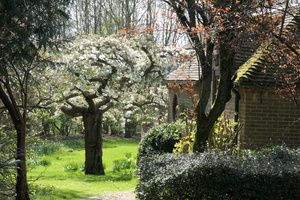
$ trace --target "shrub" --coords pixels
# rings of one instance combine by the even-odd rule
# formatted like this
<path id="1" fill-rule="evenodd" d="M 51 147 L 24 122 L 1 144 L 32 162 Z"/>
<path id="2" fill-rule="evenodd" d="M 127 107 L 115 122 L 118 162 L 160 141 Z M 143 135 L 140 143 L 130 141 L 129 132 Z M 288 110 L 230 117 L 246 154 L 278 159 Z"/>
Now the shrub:
<path id="1" fill-rule="evenodd" d="M 224 116 L 219 117 L 217 121 L 215 123 L 208 140 L 208 149 L 218 149 L 224 151 L 230 151 L 236 146 L 237 140 L 237 134 L 241 127 L 238 123 L 234 122 L 224 115 Z"/>
<path id="2" fill-rule="evenodd" d="M 196 122 L 193 120 L 188 120 L 186 117 L 184 127 L 184 132 L 182 136 L 179 141 L 174 145 L 175 147 L 173 150 L 173 152 L 177 154 L 182 153 L 192 153 L 193 151 L 193 146 L 195 138 L 196 126 Z"/>
<path id="3" fill-rule="evenodd" d="M 175 143 L 176 143 L 180 140 L 179 139 L 182 134 L 184 129 L 182 124 L 178 122 L 173 123 L 163 124 L 152 128 L 144 137 L 139 146 L 138 157 L 139 157 L 156 154 L 166 153 L 170 153 L 173 151 Z"/>
<path id="4" fill-rule="evenodd" d="M 132 157 L 131 153 L 127 154 L 126 153 L 125 158 L 120 158 L 113 161 L 112 167 L 112 171 L 115 172 L 119 172 L 123 170 L 132 169 L 136 169 L 136 165 L 135 161 Z"/>
<path id="5" fill-rule="evenodd" d="M 246 199 L 300 199 L 300 175 L 299 168 L 300 160 L 299 158 L 300 152 L 290 150 L 281 147 L 277 147 L 273 149 L 263 150 L 259 152 L 246 152 L 236 157 L 230 156 L 222 153 L 210 152 L 201 154 L 177 155 L 172 154 L 156 155 L 141 158 L 139 163 L 137 172 L 139 180 L 136 189 L 138 199 L 144 200 L 165 199 L 187 199 L 191 200 L 228 199 L 233 200 Z"/>
<path id="6" fill-rule="evenodd" d="M 233 150 L 235 150 L 237 140 L 237 132 L 239 131 L 240 127 L 238 124 L 226 118 L 226 116 L 222 116 L 216 121 L 208 139 L 207 148 L 210 149 L 217 149 L 223 151 L 233 152 Z M 179 142 L 175 144 L 174 154 L 175 153 L 192 153 L 196 130 L 196 122 L 193 120 L 188 120 L 186 117 L 184 120 L 185 127 L 184 125 L 184 133 Z"/>
<path id="7" fill-rule="evenodd" d="M 47 160 L 49 159 L 43 158 L 38 162 L 38 165 L 44 166 L 48 166 L 51 165 L 51 161 Z"/>
<path id="8" fill-rule="evenodd" d="M 84 170 L 84 165 L 81 165 L 77 163 L 73 162 L 70 163 L 66 164 L 68 165 L 65 165 L 63 169 L 65 170 L 63 171 L 70 172 L 74 172 L 79 170 L 82 171 Z"/>

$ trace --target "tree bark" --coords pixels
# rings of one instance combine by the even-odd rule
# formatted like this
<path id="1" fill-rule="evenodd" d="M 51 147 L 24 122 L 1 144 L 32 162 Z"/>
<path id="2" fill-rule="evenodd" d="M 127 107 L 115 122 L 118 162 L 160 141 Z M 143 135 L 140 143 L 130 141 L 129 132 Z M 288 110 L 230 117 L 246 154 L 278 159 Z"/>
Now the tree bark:
<path id="1" fill-rule="evenodd" d="M 28 188 L 27 179 L 26 159 L 25 136 L 26 138 L 26 127 L 25 123 L 20 123 L 16 125 L 15 125 L 17 133 L 17 153 L 16 157 L 17 161 L 17 174 L 16 193 L 17 193 L 16 200 L 29 200 Z"/>
<path id="2" fill-rule="evenodd" d="M 92 113 L 87 110 L 83 115 L 83 119 L 85 131 L 85 174 L 102 175 L 104 175 L 104 169 L 102 161 L 102 142 L 103 142 L 101 129 L 102 123 L 103 113 L 101 112 Z"/>
<path id="3" fill-rule="evenodd" d="M 137 124 L 136 119 L 135 121 L 134 117 L 129 118 L 131 119 L 126 119 L 125 126 L 125 133 L 124 138 L 132 138 L 132 136 L 136 134 L 136 130 Z"/>
<path id="4" fill-rule="evenodd" d="M 193 148 L 193 152 L 203 152 L 206 150 L 208 138 L 214 125 L 217 120 L 221 115 L 225 109 L 226 103 L 230 100 L 231 96 L 231 92 L 233 84 L 232 77 L 232 68 L 233 58 L 234 54 L 230 52 L 230 48 L 226 45 L 220 47 L 220 55 L 223 55 L 220 62 L 221 65 L 220 70 L 220 80 L 218 85 L 217 94 L 216 98 L 208 114 L 206 114 L 205 108 L 208 102 L 204 105 L 202 105 L 201 100 L 199 101 L 195 111 L 197 114 L 197 130 L 195 136 L 195 140 Z M 211 91 L 209 89 L 209 93 L 202 93 L 201 97 L 206 95 L 210 95 Z M 211 84 L 206 84 L 203 87 L 209 88 Z M 203 83 L 204 85 L 204 80 Z"/>
<path id="5" fill-rule="evenodd" d="M 25 139 L 26 135 L 26 124 L 24 116 L 21 115 L 19 108 L 16 103 L 14 98 L 10 92 L 6 93 L 3 89 L 1 85 L 0 86 L 0 98 L 5 106 L 6 109 L 8 110 L 15 127 L 17 134 L 17 150 L 16 155 L 17 165 L 17 169 L 16 192 L 16 200 L 29 200 L 28 186 L 27 182 L 26 159 Z M 10 91 L 9 83 L 8 85 L 7 83 L 6 88 Z"/>

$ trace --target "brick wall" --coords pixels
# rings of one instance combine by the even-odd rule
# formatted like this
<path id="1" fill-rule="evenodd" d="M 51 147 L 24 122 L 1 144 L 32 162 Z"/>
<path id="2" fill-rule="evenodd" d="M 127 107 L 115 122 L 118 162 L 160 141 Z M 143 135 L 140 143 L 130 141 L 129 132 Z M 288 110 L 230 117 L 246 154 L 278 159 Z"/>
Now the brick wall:
<path id="1" fill-rule="evenodd" d="M 300 147 L 300 110 L 290 98 L 283 98 L 276 94 L 274 88 L 259 87 L 253 86 L 239 86 L 238 91 L 241 97 L 239 111 L 239 120 L 242 127 L 239 137 L 239 143 L 242 148 L 249 148 L 253 149 L 261 147 L 266 147 L 269 145 L 281 145 L 285 144 L 289 147 Z"/>

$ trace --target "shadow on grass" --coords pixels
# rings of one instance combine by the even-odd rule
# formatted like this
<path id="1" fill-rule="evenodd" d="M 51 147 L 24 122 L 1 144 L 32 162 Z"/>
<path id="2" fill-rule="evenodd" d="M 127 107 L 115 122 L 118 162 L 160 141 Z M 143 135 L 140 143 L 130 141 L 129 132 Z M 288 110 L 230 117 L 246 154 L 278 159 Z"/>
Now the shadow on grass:
<path id="1" fill-rule="evenodd" d="M 107 181 L 116 182 L 129 181 L 133 179 L 135 177 L 134 172 L 121 172 L 119 173 L 110 173 L 106 175 L 102 176 L 96 175 L 85 175 L 86 178 L 81 178 L 82 181 L 86 182 L 90 182 Z"/>
<path id="2" fill-rule="evenodd" d="M 62 138 L 64 139 L 60 139 L 59 142 L 61 142 L 64 146 L 74 150 L 84 149 L 84 139 L 76 139 Z"/>
<path id="3" fill-rule="evenodd" d="M 128 145 L 132 145 L 137 146 L 139 144 L 140 140 L 138 139 L 105 139 L 103 143 L 103 148 L 115 148 L 119 146 L 126 145 L 126 146 Z"/>
<path id="4" fill-rule="evenodd" d="M 40 185 L 32 184 L 30 189 L 31 194 L 30 196 L 32 200 L 45 200 L 54 199 L 52 200 L 59 199 L 73 199 L 73 200 L 77 199 L 81 199 L 86 198 L 86 194 L 78 192 L 78 191 L 67 189 L 62 189 L 56 188 L 52 186 L 46 185 Z"/>
<path id="5" fill-rule="evenodd" d="M 102 182 L 109 181 L 116 182 L 129 181 L 135 178 L 135 173 L 134 171 L 124 170 L 125 171 L 117 172 L 109 172 L 105 174 L 107 175 L 85 175 L 84 172 L 69 172 L 67 175 L 63 176 L 57 176 L 56 174 L 52 175 L 46 175 L 48 176 L 44 179 L 62 181 L 67 180 L 71 180 L 74 182 L 78 181 L 87 182 Z M 43 177 L 40 178 L 43 179 Z"/>
<path id="6" fill-rule="evenodd" d="M 139 139 L 104 139 L 103 142 L 103 148 L 115 148 L 121 145 L 138 145 L 140 141 Z M 75 150 L 80 149 L 84 149 L 84 139 L 74 139 L 64 138 L 57 140 L 60 142 L 65 146 L 67 147 Z"/>
<path id="7" fill-rule="evenodd" d="M 82 191 L 82 192 L 79 191 L 71 188 L 69 189 L 60 189 L 54 186 L 42 184 L 38 184 L 32 183 L 31 185 L 30 183 L 31 199 L 34 200 L 47 200 L 51 199 L 56 200 L 66 199 L 70 200 L 74 200 L 87 198 L 88 194 Z M 57 177 L 53 176 L 53 181 L 57 180 L 58 181 L 63 181 L 72 179 L 71 183 L 72 182 L 84 185 L 86 183 L 93 183 L 98 182 L 107 183 L 103 185 L 109 186 L 107 185 L 114 185 L 114 183 L 119 182 L 123 182 L 130 181 L 135 178 L 132 172 L 122 172 L 118 173 L 110 173 L 104 176 L 96 175 L 73 174 L 73 175 L 65 179 L 61 178 L 58 179 Z"/>

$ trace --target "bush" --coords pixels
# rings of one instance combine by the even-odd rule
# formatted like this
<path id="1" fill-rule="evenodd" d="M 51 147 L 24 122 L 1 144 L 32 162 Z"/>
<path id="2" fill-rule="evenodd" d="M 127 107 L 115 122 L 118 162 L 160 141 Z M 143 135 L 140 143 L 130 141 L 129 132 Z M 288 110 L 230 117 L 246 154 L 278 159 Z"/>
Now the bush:
<path id="1" fill-rule="evenodd" d="M 125 158 L 120 158 L 113 161 L 112 167 L 112 171 L 115 172 L 119 172 L 123 170 L 136 169 L 136 163 L 134 158 L 133 160 L 131 153 L 127 154 L 126 153 Z"/>
<path id="2" fill-rule="evenodd" d="M 157 126 L 153 128 L 145 135 L 143 139 L 139 145 L 138 158 L 149 155 L 166 153 L 170 153 L 174 150 L 174 146 L 179 140 L 181 135 L 182 135 L 184 128 L 182 124 L 178 122 L 174 123 L 170 123 Z"/>
<path id="3" fill-rule="evenodd" d="M 180 153 L 192 153 L 196 130 L 196 122 L 193 120 L 191 120 L 185 119 L 185 123 L 184 128 L 185 130 L 182 136 L 179 141 L 174 146 L 176 147 L 173 149 L 173 153 L 179 154 Z"/>
<path id="4" fill-rule="evenodd" d="M 246 152 L 236 157 L 231 156 L 221 153 L 211 152 L 200 154 L 180 155 L 168 154 L 143 157 L 138 164 L 138 170 L 137 172 L 139 179 L 136 189 L 138 199 L 144 200 L 165 199 L 187 199 L 191 200 L 228 199 L 233 200 L 246 199 L 300 199 L 300 174 L 299 170 L 300 158 L 300 152 L 290 150 L 280 147 L 272 149 L 263 150 L 259 152 Z"/>
<path id="5" fill-rule="evenodd" d="M 51 165 L 51 161 L 47 160 L 49 159 L 43 158 L 38 162 L 38 165 L 44 166 L 45 167 Z"/>
<path id="6" fill-rule="evenodd" d="M 70 162 L 72 163 L 67 163 L 69 164 L 65 165 L 63 169 L 65 170 L 63 171 L 69 172 L 84 171 L 84 165 L 79 164 L 74 162 Z"/>

